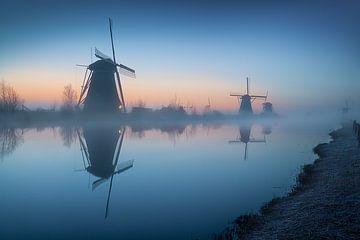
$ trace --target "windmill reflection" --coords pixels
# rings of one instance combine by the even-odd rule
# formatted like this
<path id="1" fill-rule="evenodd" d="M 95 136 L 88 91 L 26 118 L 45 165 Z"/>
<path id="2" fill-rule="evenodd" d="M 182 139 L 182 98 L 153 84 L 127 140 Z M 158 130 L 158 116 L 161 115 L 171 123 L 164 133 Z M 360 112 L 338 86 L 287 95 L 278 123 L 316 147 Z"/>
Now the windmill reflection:
<path id="1" fill-rule="evenodd" d="M 272 132 L 272 126 L 270 125 L 264 125 L 262 128 L 262 134 L 266 135 L 270 135 Z"/>
<path id="2" fill-rule="evenodd" d="M 232 144 L 237 143 L 244 143 L 245 145 L 244 156 L 244 160 L 246 160 L 248 156 L 248 143 L 266 143 L 265 133 L 263 137 L 264 138 L 255 138 L 251 137 L 251 131 L 252 125 L 243 125 L 241 128 L 239 125 L 239 133 L 238 137 L 234 140 L 231 140 L 228 142 Z M 270 131 L 271 133 L 271 130 Z"/>
<path id="3" fill-rule="evenodd" d="M 109 204 L 114 175 L 118 174 L 125 171 L 133 166 L 133 160 L 131 160 L 119 163 L 119 157 L 124 138 L 125 131 L 125 127 L 120 128 L 120 129 L 112 127 L 84 127 L 81 135 L 80 131 L 77 132 L 79 140 L 82 157 L 85 170 L 94 176 L 100 178 L 92 183 L 92 190 L 94 190 L 103 183 L 110 180 L 110 183 L 107 198 L 105 214 L 105 219 L 108 215 L 109 209 Z"/>

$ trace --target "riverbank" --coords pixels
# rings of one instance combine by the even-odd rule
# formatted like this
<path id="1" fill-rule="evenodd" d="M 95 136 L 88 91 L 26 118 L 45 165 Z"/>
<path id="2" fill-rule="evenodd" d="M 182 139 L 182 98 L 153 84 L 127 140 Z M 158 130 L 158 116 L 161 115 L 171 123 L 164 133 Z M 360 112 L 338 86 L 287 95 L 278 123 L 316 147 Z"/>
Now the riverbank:
<path id="1" fill-rule="evenodd" d="M 302 173 L 298 177 L 298 183 L 287 197 L 276 198 L 263 206 L 259 214 L 252 214 L 241 216 L 235 221 L 234 226 L 228 229 L 220 236 L 214 237 L 217 239 L 359 239 L 360 233 L 360 149 L 356 138 L 350 125 L 342 128 L 331 133 L 332 141 L 326 144 L 320 144 L 313 150 L 320 156 L 313 164 L 304 166 Z"/>

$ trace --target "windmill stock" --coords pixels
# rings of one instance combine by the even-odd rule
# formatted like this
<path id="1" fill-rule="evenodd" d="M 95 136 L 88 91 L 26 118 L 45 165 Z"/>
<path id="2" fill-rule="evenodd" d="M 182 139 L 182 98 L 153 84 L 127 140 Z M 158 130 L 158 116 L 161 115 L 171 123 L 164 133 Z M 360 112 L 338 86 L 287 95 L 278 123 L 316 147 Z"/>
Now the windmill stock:
<path id="1" fill-rule="evenodd" d="M 114 47 L 112 20 L 109 17 L 109 25 L 112 53 L 112 58 L 104 54 L 95 47 L 95 56 L 100 59 L 89 65 L 86 70 L 80 95 L 78 102 L 78 106 L 83 105 L 83 111 L 90 113 L 107 113 L 126 112 L 126 105 L 121 82 L 119 70 L 123 74 L 135 78 L 135 70 L 132 69 L 122 64 L 118 64 L 116 60 L 115 48 Z"/>

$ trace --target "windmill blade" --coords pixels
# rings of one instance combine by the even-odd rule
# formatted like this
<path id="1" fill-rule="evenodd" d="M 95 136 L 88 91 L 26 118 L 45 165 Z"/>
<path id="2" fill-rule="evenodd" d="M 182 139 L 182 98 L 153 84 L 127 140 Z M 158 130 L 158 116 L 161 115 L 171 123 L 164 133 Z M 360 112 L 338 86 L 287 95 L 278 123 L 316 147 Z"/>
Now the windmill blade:
<path id="1" fill-rule="evenodd" d="M 136 78 L 135 72 L 136 71 L 122 64 L 117 64 L 117 67 L 118 65 L 120 71 L 119 71 L 120 73 L 129 77 Z"/>
<path id="2" fill-rule="evenodd" d="M 268 90 L 266 93 L 265 102 L 267 101 L 268 94 Z"/>
<path id="3" fill-rule="evenodd" d="M 254 143 L 264 143 L 267 141 L 260 139 L 251 139 L 253 140 L 249 140 L 249 142 Z"/>
<path id="4" fill-rule="evenodd" d="M 251 98 L 264 98 L 264 99 L 268 96 L 256 95 L 251 95 Z"/>
<path id="5" fill-rule="evenodd" d="M 89 69 L 87 67 L 85 74 L 81 88 L 81 91 L 80 96 L 78 102 L 78 104 L 79 106 L 87 89 L 89 85 L 90 77 L 92 73 L 91 71 L 89 75 L 87 78 L 87 74 Z"/>
<path id="6" fill-rule="evenodd" d="M 107 200 L 106 204 L 105 215 L 105 220 L 108 216 L 109 212 L 109 204 L 111 192 L 112 188 L 113 180 L 114 175 L 111 176 L 110 184 L 108 192 Z"/>
<path id="7" fill-rule="evenodd" d="M 82 139 L 79 131 L 77 129 L 77 132 L 79 140 L 81 151 L 83 155 L 83 152 L 85 156 L 88 163 L 89 165 L 89 153 L 86 145 Z M 86 167 L 85 164 L 84 162 L 84 167 Z"/>
<path id="8" fill-rule="evenodd" d="M 244 95 L 245 94 L 234 93 L 230 93 L 230 97 L 231 96 L 243 97 Z"/>
<path id="9" fill-rule="evenodd" d="M 84 67 L 88 68 L 88 65 L 82 64 L 76 64 L 76 66 L 80 67 Z"/>
<path id="10" fill-rule="evenodd" d="M 125 134 L 126 129 L 127 128 L 123 127 L 119 130 L 120 137 L 118 138 L 114 154 L 113 153 L 113 158 L 112 163 L 113 161 L 113 166 L 115 166 L 116 167 L 118 163 L 119 157 L 121 150 L 123 141 Z"/>
<path id="11" fill-rule="evenodd" d="M 117 80 L 118 86 L 120 93 L 121 100 L 123 109 L 121 110 L 124 112 L 126 112 L 125 100 L 124 99 L 122 87 L 120 79 L 120 77 L 117 67 L 115 72 Z M 111 41 L 112 49 L 113 59 L 113 63 L 117 66 L 115 54 L 115 52 L 113 40 L 112 25 L 112 21 L 110 17 L 109 20 L 109 26 Z"/>
<path id="12" fill-rule="evenodd" d="M 109 179 L 104 178 L 100 178 L 102 179 L 99 179 L 93 182 L 92 185 L 92 191 L 93 191 L 100 185 L 108 180 Z"/>
<path id="13" fill-rule="evenodd" d="M 245 145 L 244 158 L 244 160 L 247 160 L 247 157 L 248 153 L 247 155 L 248 149 L 247 142 Z"/>
<path id="14" fill-rule="evenodd" d="M 112 50 L 113 57 L 113 61 L 116 65 L 115 51 L 113 41 L 112 25 L 112 21 L 110 17 L 109 19 L 109 23 L 110 33 L 111 40 Z"/>
<path id="15" fill-rule="evenodd" d="M 118 73 L 117 67 L 115 72 L 116 74 L 116 78 L 120 94 L 121 102 L 123 108 L 122 111 L 125 112 L 126 112 L 126 109 L 124 97 L 121 83 L 120 78 L 119 71 Z"/>
<path id="16" fill-rule="evenodd" d="M 136 79 L 134 78 L 136 78 L 136 74 L 130 72 L 124 69 L 119 69 L 119 73 L 122 75 L 132 78 Z"/>
<path id="17" fill-rule="evenodd" d="M 112 61 L 112 60 L 111 58 L 100 51 L 95 47 L 95 56 L 99 58 L 100 59 L 104 60 L 108 60 Z"/>
<path id="18" fill-rule="evenodd" d="M 249 95 L 249 78 L 248 77 L 246 78 L 247 82 L 247 87 L 246 90 L 247 88 L 246 94 Z"/>
<path id="19" fill-rule="evenodd" d="M 117 174 L 125 171 L 133 167 L 134 160 L 132 159 L 133 160 L 129 160 L 125 162 L 120 163 L 117 165 L 115 174 Z"/>
<path id="20" fill-rule="evenodd" d="M 132 69 L 122 64 L 118 64 L 117 66 L 121 69 L 123 69 L 132 73 L 135 74 L 135 70 Z"/>

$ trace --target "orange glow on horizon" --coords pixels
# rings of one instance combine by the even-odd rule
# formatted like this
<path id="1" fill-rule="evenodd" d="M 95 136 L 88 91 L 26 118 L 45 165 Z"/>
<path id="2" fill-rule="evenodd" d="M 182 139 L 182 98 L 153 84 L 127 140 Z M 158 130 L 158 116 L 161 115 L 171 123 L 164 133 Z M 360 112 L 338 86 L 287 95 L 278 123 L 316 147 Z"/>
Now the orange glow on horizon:
<path id="1" fill-rule="evenodd" d="M 208 98 L 210 99 L 211 109 L 216 110 L 235 113 L 239 110 L 239 105 L 236 98 L 228 96 L 234 86 L 225 83 L 214 77 L 189 75 L 183 76 L 171 74 L 171 78 L 168 76 L 137 76 L 137 79 L 122 78 L 123 87 L 126 103 L 128 107 L 134 106 L 138 104 L 139 100 L 144 101 L 148 107 L 159 108 L 162 106 L 167 106 L 170 102 L 174 102 L 176 97 L 178 103 L 184 106 L 195 106 L 197 113 L 202 113 L 208 103 Z M 79 96 L 83 77 L 83 71 L 79 71 L 75 74 L 64 74 L 58 71 L 45 71 L 42 69 L 27 69 L 9 73 L 4 80 L 13 87 L 25 101 L 25 105 L 36 103 L 43 103 L 48 105 L 55 104 L 60 105 L 62 100 L 62 91 L 65 85 L 71 84 Z M 259 112 L 262 108 L 262 101 L 258 100 L 253 103 L 254 112 Z M 205 82 L 209 83 L 205 86 L 202 84 Z"/>

